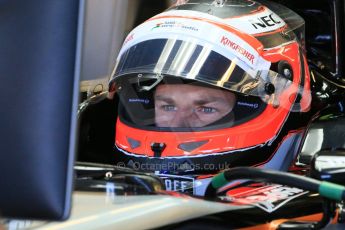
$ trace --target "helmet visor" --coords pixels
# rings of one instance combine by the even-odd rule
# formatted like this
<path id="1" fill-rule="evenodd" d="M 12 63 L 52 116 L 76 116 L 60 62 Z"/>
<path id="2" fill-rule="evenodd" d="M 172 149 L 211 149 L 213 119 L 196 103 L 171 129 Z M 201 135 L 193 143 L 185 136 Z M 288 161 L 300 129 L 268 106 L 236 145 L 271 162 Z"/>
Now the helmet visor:
<path id="1" fill-rule="evenodd" d="M 159 83 L 163 76 L 173 76 L 185 79 L 194 80 L 242 94 L 260 97 L 267 102 L 273 96 L 277 98 L 281 92 L 292 84 L 292 82 L 267 68 L 267 64 L 263 65 L 256 65 L 259 69 L 255 69 L 244 61 L 234 55 L 224 54 L 216 47 L 206 43 L 202 44 L 196 43 L 193 38 L 187 41 L 175 39 L 164 39 L 160 38 L 140 42 L 121 53 L 120 57 L 117 62 L 113 77 L 116 82 L 121 80 L 121 76 L 137 74 L 138 80 L 149 79 L 154 80 L 151 85 L 145 84 L 141 90 L 149 90 Z M 247 62 L 254 62 L 255 56 L 251 53 L 237 44 L 232 46 L 245 58 Z"/>

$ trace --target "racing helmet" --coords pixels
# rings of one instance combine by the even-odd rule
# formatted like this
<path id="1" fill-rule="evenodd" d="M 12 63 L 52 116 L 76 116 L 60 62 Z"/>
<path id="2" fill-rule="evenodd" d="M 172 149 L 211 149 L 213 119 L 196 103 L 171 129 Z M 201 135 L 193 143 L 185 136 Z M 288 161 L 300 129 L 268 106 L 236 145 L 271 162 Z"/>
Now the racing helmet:
<path id="1" fill-rule="evenodd" d="M 119 53 L 110 83 L 120 98 L 118 115 L 116 125 L 115 150 L 115 158 L 129 167 L 146 171 L 154 171 L 160 174 L 187 174 L 208 175 L 230 167 L 241 166 L 258 166 L 285 170 L 295 157 L 306 123 L 304 116 L 310 110 L 310 81 L 304 46 L 304 21 L 296 13 L 281 5 L 265 1 L 237 0 L 218 1 L 214 0 L 179 1 L 164 12 L 147 20 L 128 34 Z"/>

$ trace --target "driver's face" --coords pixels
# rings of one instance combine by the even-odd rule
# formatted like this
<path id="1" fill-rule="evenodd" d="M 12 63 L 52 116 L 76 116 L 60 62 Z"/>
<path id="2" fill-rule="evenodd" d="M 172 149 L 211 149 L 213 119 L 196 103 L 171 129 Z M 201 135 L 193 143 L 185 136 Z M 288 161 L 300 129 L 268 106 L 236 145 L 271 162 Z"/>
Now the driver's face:
<path id="1" fill-rule="evenodd" d="M 155 122 L 158 127 L 202 127 L 212 123 L 220 119 L 230 112 L 231 112 L 234 106 L 236 99 L 235 95 L 229 91 L 218 89 L 208 88 L 200 86 L 187 85 L 183 84 L 174 84 L 168 85 L 161 85 L 157 87 L 154 97 L 155 105 Z"/>

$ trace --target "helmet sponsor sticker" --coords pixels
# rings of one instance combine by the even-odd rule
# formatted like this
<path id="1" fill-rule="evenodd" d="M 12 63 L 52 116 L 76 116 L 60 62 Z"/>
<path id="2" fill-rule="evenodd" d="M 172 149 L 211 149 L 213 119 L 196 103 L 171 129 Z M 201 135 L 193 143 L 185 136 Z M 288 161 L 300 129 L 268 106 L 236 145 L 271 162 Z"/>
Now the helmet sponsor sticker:
<path id="1" fill-rule="evenodd" d="M 134 38 L 134 33 L 132 33 L 128 35 L 125 40 L 123 44 L 124 45 L 130 41 Z"/>
<path id="2" fill-rule="evenodd" d="M 229 49 L 233 49 L 236 53 L 237 52 L 245 58 L 250 62 L 253 64 L 254 64 L 255 58 L 255 56 L 247 50 L 240 45 L 235 42 L 232 41 L 232 40 L 225 36 L 224 35 L 221 39 L 221 43 L 225 46 L 231 48 Z"/>
<path id="3" fill-rule="evenodd" d="M 261 186 L 259 187 L 255 186 L 251 187 L 247 186 L 245 188 L 241 187 L 242 188 L 238 192 L 230 190 L 227 194 L 227 196 L 222 197 L 223 200 L 227 200 L 235 204 L 244 205 L 252 205 L 257 207 L 269 213 L 276 211 L 278 209 L 290 201 L 296 198 L 308 193 L 309 192 L 298 188 L 281 185 L 271 184 L 273 185 Z"/>
<path id="4" fill-rule="evenodd" d="M 149 104 L 150 102 L 150 100 L 149 99 L 135 98 L 129 98 L 128 101 L 130 103 L 140 103 Z"/>
<path id="5" fill-rule="evenodd" d="M 157 23 L 155 27 L 152 28 L 152 30 L 158 28 L 180 28 L 188 30 L 196 31 L 200 30 L 196 27 L 185 25 L 185 24 L 181 22 L 171 21 L 163 21 L 165 22 Z"/>
<path id="6" fill-rule="evenodd" d="M 253 35 L 261 33 L 269 32 L 277 30 L 282 28 L 286 26 L 286 24 L 282 18 L 266 7 L 265 6 L 263 11 L 259 11 L 253 14 L 243 15 L 245 16 L 224 19 L 205 13 L 197 12 L 199 11 L 183 10 L 177 10 L 164 12 L 154 17 L 168 16 L 189 17 L 200 17 L 220 23 L 225 23 L 239 30 Z"/>
<path id="7" fill-rule="evenodd" d="M 237 105 L 246 107 L 256 109 L 260 106 L 259 105 L 258 103 L 252 103 L 239 101 L 238 100 Z"/>
<path id="8" fill-rule="evenodd" d="M 154 39 L 165 39 L 180 40 L 206 47 L 232 60 L 236 59 L 239 66 L 244 70 L 248 72 L 251 76 L 255 77 L 258 71 L 269 69 L 270 63 L 260 56 L 259 51 L 262 47 L 258 41 L 254 44 L 250 44 L 235 33 L 220 27 L 201 19 L 174 17 L 174 15 L 165 14 L 166 17 L 153 18 L 153 19 L 147 21 L 136 28 L 128 35 L 118 57 L 119 59 L 124 51 L 141 42 Z M 206 14 L 200 13 L 199 17 L 203 16 Z M 222 25 L 226 25 L 222 21 Z"/>
<path id="9" fill-rule="evenodd" d="M 267 8 L 265 6 L 265 10 L 261 12 L 259 12 L 255 14 L 246 15 L 241 17 L 236 18 L 232 18 L 226 19 L 227 24 L 228 24 L 240 30 L 253 35 L 261 33 L 265 33 L 275 31 L 282 28 L 286 26 L 286 23 L 276 14 Z"/>

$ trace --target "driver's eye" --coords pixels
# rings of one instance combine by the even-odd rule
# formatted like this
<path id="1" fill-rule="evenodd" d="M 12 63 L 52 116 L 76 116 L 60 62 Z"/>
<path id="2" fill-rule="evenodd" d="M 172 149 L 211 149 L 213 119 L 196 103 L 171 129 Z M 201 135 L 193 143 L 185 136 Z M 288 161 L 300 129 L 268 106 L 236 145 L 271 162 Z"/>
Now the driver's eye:
<path id="1" fill-rule="evenodd" d="M 215 113 L 217 110 L 215 108 L 209 107 L 199 107 L 197 110 L 198 112 L 207 113 L 207 114 L 211 113 Z"/>
<path id="2" fill-rule="evenodd" d="M 165 111 L 176 111 L 176 106 L 172 105 L 162 105 L 161 108 Z"/>

